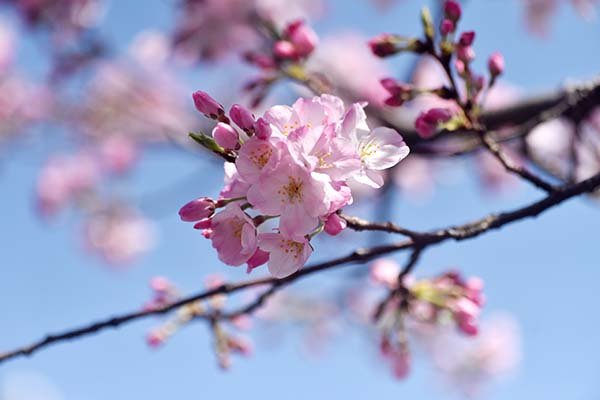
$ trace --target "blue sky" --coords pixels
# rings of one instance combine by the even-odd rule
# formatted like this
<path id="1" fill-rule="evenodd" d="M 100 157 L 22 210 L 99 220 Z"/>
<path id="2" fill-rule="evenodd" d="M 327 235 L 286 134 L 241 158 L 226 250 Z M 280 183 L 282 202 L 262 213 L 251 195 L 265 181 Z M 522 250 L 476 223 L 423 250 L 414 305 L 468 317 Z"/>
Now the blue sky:
<path id="1" fill-rule="evenodd" d="M 288 333 L 279 347 L 260 339 L 255 357 L 235 360 L 233 370 L 225 374 L 216 368 L 207 328 L 202 323 L 187 327 L 158 351 L 150 351 L 142 338 L 157 321 L 147 320 L 40 352 L 30 359 L 20 359 L 0 366 L 0 400 L 72 400 L 195 398 L 327 399 L 336 398 L 363 399 L 397 397 L 420 399 L 456 398 L 436 383 L 428 361 L 417 359 L 413 375 L 405 382 L 394 381 L 383 364 L 374 356 L 373 344 L 354 331 L 338 336 L 322 358 L 306 357 L 297 334 Z M 523 362 L 512 376 L 489 388 L 489 399 L 587 399 L 599 396 L 600 350 L 596 339 L 600 323 L 597 312 L 600 266 L 596 252 L 600 207 L 589 200 L 576 199 L 549 211 L 536 220 L 524 221 L 469 242 L 443 244 L 426 252 L 416 274 L 426 277 L 452 265 L 485 279 L 488 301 L 485 314 L 507 310 L 519 320 L 523 337 Z M 235 281 L 247 278 L 241 269 L 221 267 L 208 243 L 176 218 L 177 207 L 199 194 L 217 194 L 222 176 L 210 173 L 160 201 L 161 210 L 167 210 L 166 216 L 157 221 L 161 239 L 156 249 L 131 269 L 115 272 L 90 258 L 77 247 L 77 219 L 68 215 L 51 224 L 43 224 L 32 210 L 32 191 L 37 171 L 47 150 L 39 143 L 30 150 L 21 146 L 0 163 L 0 185 L 3 227 L 0 231 L 2 265 L 0 273 L 1 350 L 21 345 L 50 332 L 58 331 L 118 312 L 136 309 L 149 297 L 148 278 L 158 274 L 168 276 L 189 293 L 201 287 L 205 275 L 219 270 Z M 483 56 L 500 49 L 507 57 L 506 79 L 531 93 L 558 86 L 568 78 L 590 78 L 600 71 L 599 23 L 584 23 L 567 7 L 562 7 L 547 42 L 525 34 L 519 1 L 481 0 L 467 3 L 463 25 L 477 30 L 476 51 Z M 495 198 L 483 194 L 469 175 L 455 185 L 441 187 L 431 201 L 418 204 L 397 198 L 393 219 L 408 227 L 427 228 L 466 221 L 496 211 L 512 208 L 539 198 L 539 193 L 522 186 L 512 195 Z M 357 30 L 371 35 L 385 31 L 418 33 L 418 10 L 422 1 L 406 0 L 382 15 L 363 2 L 335 2 L 329 19 L 316 23 L 319 33 L 325 34 L 339 30 Z M 169 28 L 170 2 L 162 0 L 111 1 L 104 28 L 114 40 L 125 45 L 143 27 Z M 182 171 L 213 170 L 207 161 L 163 150 L 152 150 L 130 182 L 133 194 L 152 193 L 182 176 Z M 186 72 L 190 91 L 214 84 L 206 77 L 218 77 L 217 72 Z M 311 277 L 296 289 L 310 294 L 321 280 L 344 279 L 343 273 Z M 23 61 L 34 73 L 39 67 L 35 44 L 24 43 Z M 336 256 L 344 245 L 323 245 L 314 258 Z M 52 385 L 33 394 L 35 385 Z M 366 235 L 355 245 L 369 242 Z M 406 63 L 398 62 L 398 75 Z M 362 207 L 358 211 L 367 216 L 368 210 Z"/>

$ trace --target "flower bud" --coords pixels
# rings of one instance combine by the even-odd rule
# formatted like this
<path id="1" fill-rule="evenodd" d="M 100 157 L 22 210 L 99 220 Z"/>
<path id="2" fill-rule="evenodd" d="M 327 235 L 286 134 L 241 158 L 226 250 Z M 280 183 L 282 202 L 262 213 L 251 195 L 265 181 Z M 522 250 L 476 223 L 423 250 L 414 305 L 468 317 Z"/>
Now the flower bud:
<path id="1" fill-rule="evenodd" d="M 196 109 L 208 117 L 215 119 L 219 116 L 224 114 L 224 110 L 222 106 L 215 100 L 209 95 L 205 92 L 201 91 L 196 91 L 193 95 L 193 99 Z"/>
<path id="2" fill-rule="evenodd" d="M 386 105 L 391 106 L 401 106 L 405 101 L 410 100 L 413 96 L 413 86 L 398 82 L 392 78 L 383 78 L 380 82 L 383 87 L 389 92 L 390 96 L 384 101 Z"/>
<path id="3" fill-rule="evenodd" d="M 461 4 L 454 0 L 446 0 L 444 4 L 444 13 L 445 17 L 455 22 L 459 20 L 461 16 L 462 13 Z"/>
<path id="4" fill-rule="evenodd" d="M 289 25 L 286 33 L 289 40 L 293 45 L 296 55 L 301 58 L 306 57 L 312 53 L 318 43 L 318 35 L 307 25 L 303 21 L 298 21 Z"/>
<path id="5" fill-rule="evenodd" d="M 266 119 L 260 118 L 256 121 L 255 127 L 256 135 L 259 139 L 264 140 L 265 140 L 269 139 L 272 133 L 272 129 L 270 123 L 265 120 Z"/>
<path id="6" fill-rule="evenodd" d="M 449 19 L 443 19 L 440 24 L 440 33 L 444 36 L 446 36 L 455 31 L 455 25 L 453 21 Z"/>
<path id="7" fill-rule="evenodd" d="M 369 40 L 368 44 L 373 54 L 379 57 L 386 57 L 397 53 L 395 42 L 392 35 L 388 34 L 382 34 L 370 40 Z"/>
<path id="8" fill-rule="evenodd" d="M 475 54 L 474 49 L 470 46 L 458 46 L 457 49 L 457 58 L 467 64 L 471 62 L 475 59 Z"/>
<path id="9" fill-rule="evenodd" d="M 398 284 L 398 278 L 400 271 L 400 267 L 395 261 L 385 258 L 375 260 L 371 265 L 369 269 L 370 273 L 370 278 L 374 283 L 384 285 L 390 288 L 395 288 Z"/>
<path id="10" fill-rule="evenodd" d="M 505 64 L 503 55 L 499 52 L 494 52 L 490 57 L 488 61 L 488 69 L 492 78 L 494 78 L 502 74 L 504 70 Z"/>
<path id="11" fill-rule="evenodd" d="M 146 337 L 146 341 L 149 346 L 153 348 L 156 348 L 163 344 L 165 340 L 165 337 L 158 331 L 151 331 Z"/>
<path id="12" fill-rule="evenodd" d="M 213 137 L 216 143 L 220 146 L 227 150 L 234 150 L 240 147 L 239 139 L 239 135 L 237 131 L 230 125 L 220 122 L 215 126 L 212 132 Z"/>
<path id="13" fill-rule="evenodd" d="M 347 222 L 336 213 L 332 213 L 327 219 L 324 226 L 324 231 L 328 234 L 334 236 L 338 235 L 342 231 L 346 228 Z"/>
<path id="14" fill-rule="evenodd" d="M 182 221 L 191 222 L 198 221 L 210 217 L 214 213 L 215 209 L 215 201 L 207 197 L 201 197 L 191 201 L 184 205 L 179 211 L 179 215 Z"/>
<path id="15" fill-rule="evenodd" d="M 459 45 L 465 47 L 470 46 L 473 44 L 475 37 L 475 32 L 473 31 L 466 31 L 461 34 L 459 41 Z"/>
<path id="16" fill-rule="evenodd" d="M 273 53 L 277 58 L 282 59 L 294 59 L 299 58 L 299 56 L 294 45 L 290 42 L 285 40 L 278 40 L 273 46 Z"/>
<path id="17" fill-rule="evenodd" d="M 438 128 L 438 124 L 442 122 L 446 122 L 452 118 L 452 115 L 449 109 L 443 108 L 434 108 L 420 114 L 415 122 L 415 127 L 419 135 L 424 138 L 428 138 L 432 136 L 436 132 Z"/>
<path id="18" fill-rule="evenodd" d="M 247 132 L 254 130 L 254 125 L 255 121 L 254 116 L 248 109 L 238 104 L 234 104 L 231 108 L 229 114 L 234 123 L 243 130 Z"/>

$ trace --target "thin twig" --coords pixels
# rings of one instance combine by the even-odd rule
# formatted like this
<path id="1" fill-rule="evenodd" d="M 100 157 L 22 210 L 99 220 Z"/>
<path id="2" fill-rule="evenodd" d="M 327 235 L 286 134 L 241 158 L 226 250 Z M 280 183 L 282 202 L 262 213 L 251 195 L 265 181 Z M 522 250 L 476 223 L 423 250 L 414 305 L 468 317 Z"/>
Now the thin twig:
<path id="1" fill-rule="evenodd" d="M 514 163 L 511 159 L 502 149 L 500 145 L 496 142 L 487 133 L 482 132 L 480 136 L 481 141 L 484 146 L 504 167 L 508 171 L 519 176 L 523 179 L 534 185 L 534 186 L 547 192 L 552 192 L 556 189 L 554 186 L 540 177 L 534 174 L 525 168 Z"/>
<path id="2" fill-rule="evenodd" d="M 266 277 L 233 284 L 223 284 L 218 287 L 180 300 L 164 307 L 155 309 L 138 311 L 113 317 L 60 333 L 50 335 L 29 345 L 4 353 L 0 355 L 0 363 L 21 356 L 28 356 L 41 349 L 60 342 L 82 337 L 108 329 L 117 327 L 130 322 L 152 316 L 165 314 L 180 307 L 196 301 L 206 299 L 219 294 L 230 294 L 252 287 L 264 285 L 282 286 L 318 272 L 349 264 L 363 263 L 383 255 L 408 249 L 425 248 L 451 239 L 458 241 L 469 239 L 519 220 L 534 217 L 566 200 L 576 196 L 594 191 L 600 187 L 600 172 L 590 178 L 577 183 L 566 185 L 557 189 L 540 200 L 526 206 L 510 211 L 498 214 L 492 214 L 484 218 L 465 224 L 419 234 L 417 239 L 409 239 L 391 244 L 356 250 L 351 254 L 307 267 L 285 278 L 279 280 L 271 277 Z M 274 293 L 277 288 L 273 288 L 263 299 Z M 249 309 L 253 312 L 260 304 Z"/>

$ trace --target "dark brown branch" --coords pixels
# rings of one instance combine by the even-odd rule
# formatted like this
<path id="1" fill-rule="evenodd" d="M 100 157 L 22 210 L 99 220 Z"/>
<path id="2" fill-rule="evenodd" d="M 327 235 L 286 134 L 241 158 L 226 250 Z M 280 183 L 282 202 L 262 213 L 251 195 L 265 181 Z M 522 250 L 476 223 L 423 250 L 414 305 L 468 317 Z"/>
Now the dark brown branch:
<path id="1" fill-rule="evenodd" d="M 4 353 L 0 355 L 0 363 L 21 356 L 28 356 L 41 349 L 60 342 L 82 337 L 110 328 L 115 328 L 130 322 L 152 316 L 165 314 L 182 306 L 220 294 L 231 294 L 252 287 L 263 285 L 271 285 L 271 289 L 267 290 L 260 301 L 255 307 L 251 305 L 229 315 L 241 315 L 245 310 L 254 311 L 270 295 L 274 293 L 277 288 L 318 272 L 349 264 L 363 263 L 383 255 L 408 249 L 422 249 L 451 239 L 458 241 L 469 239 L 519 220 L 534 217 L 566 200 L 579 195 L 592 192 L 600 187 L 600 173 L 578 183 L 563 186 L 542 199 L 524 207 L 498 214 L 492 214 L 484 218 L 469 223 L 448 228 L 418 234 L 414 239 L 409 239 L 392 244 L 360 249 L 343 257 L 312 265 L 280 280 L 270 277 L 261 278 L 233 284 L 225 284 L 218 287 L 180 300 L 162 308 L 138 311 L 114 317 L 61 333 L 49 335 L 42 339 L 29 345 Z"/>
<path id="2" fill-rule="evenodd" d="M 529 182 L 538 188 L 548 192 L 552 192 L 556 189 L 553 185 L 521 166 L 515 164 L 511 158 L 504 152 L 502 150 L 501 146 L 496 142 L 486 133 L 482 131 L 480 138 L 481 141 L 484 146 L 503 166 L 506 170 L 521 177 L 523 179 Z"/>
<path id="3" fill-rule="evenodd" d="M 340 217 L 344 219 L 347 223 L 347 227 L 353 230 L 358 231 L 379 231 L 391 233 L 395 233 L 407 236 L 413 238 L 420 236 L 418 232 L 403 228 L 391 222 L 379 223 L 367 221 L 357 217 L 340 214 Z"/>

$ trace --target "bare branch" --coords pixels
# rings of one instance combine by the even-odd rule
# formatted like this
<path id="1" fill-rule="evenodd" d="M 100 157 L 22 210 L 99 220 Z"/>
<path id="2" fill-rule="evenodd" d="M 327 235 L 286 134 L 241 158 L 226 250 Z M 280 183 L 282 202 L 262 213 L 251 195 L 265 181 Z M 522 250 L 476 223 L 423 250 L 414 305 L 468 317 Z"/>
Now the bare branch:
<path id="1" fill-rule="evenodd" d="M 496 142 L 486 133 L 482 131 L 480 138 L 483 145 L 504 167 L 508 171 L 519 176 L 523 179 L 529 182 L 538 188 L 548 192 L 554 192 L 555 187 L 540 177 L 534 174 L 522 166 L 516 165 L 506 153 L 502 149 L 500 145 Z"/>
<path id="2" fill-rule="evenodd" d="M 449 240 L 460 241 L 473 238 L 516 221 L 534 217 L 570 198 L 597 190 L 600 186 L 600 172 L 590 178 L 577 183 L 562 186 L 542 199 L 526 206 L 511 211 L 490 215 L 481 219 L 465 224 L 418 234 L 413 238 L 391 244 L 356 250 L 345 256 L 309 266 L 283 279 L 268 277 L 232 284 L 224 284 L 216 288 L 187 297 L 161 308 L 137 311 L 113 317 L 61 333 L 49 335 L 42 339 L 29 345 L 1 354 L 0 363 L 21 356 L 28 356 L 39 350 L 61 342 L 83 337 L 111 328 L 115 328 L 130 322 L 152 316 L 165 314 L 182 306 L 220 294 L 231 294 L 252 287 L 267 285 L 272 285 L 258 300 L 255 305 L 251 304 L 237 311 L 225 315 L 231 317 L 254 311 L 266 298 L 274 293 L 278 288 L 318 272 L 346 265 L 366 262 L 383 255 L 408 249 L 413 249 L 413 255 L 405 270 L 410 271 L 417 261 L 420 251 L 430 246 Z M 381 224 L 372 224 L 376 227 Z"/>

